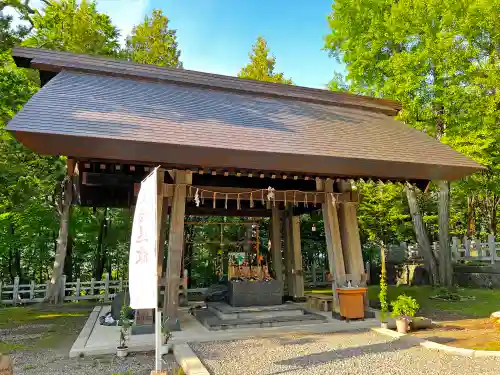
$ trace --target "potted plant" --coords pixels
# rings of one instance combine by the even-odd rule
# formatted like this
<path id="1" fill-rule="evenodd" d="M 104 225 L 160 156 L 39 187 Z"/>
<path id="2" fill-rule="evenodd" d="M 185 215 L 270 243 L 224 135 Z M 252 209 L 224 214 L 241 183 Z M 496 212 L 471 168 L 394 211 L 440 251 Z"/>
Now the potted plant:
<path id="1" fill-rule="evenodd" d="M 410 323 L 416 312 L 420 307 L 416 300 L 413 297 L 404 295 L 399 295 L 396 301 L 391 302 L 392 310 L 392 316 L 396 318 L 396 325 L 398 333 L 407 333 L 410 329 Z"/>
<path id="2" fill-rule="evenodd" d="M 169 319 L 167 316 L 162 322 L 161 330 L 162 334 L 162 344 L 164 345 L 168 344 L 168 342 L 172 335 L 169 325 Z"/>
<path id="3" fill-rule="evenodd" d="M 128 316 L 129 309 L 127 307 L 125 302 L 120 312 L 120 316 L 119 320 L 120 330 L 119 345 L 117 348 L 117 356 L 124 359 L 128 354 L 128 348 L 127 344 L 128 340 L 130 327 L 131 325 Z"/>

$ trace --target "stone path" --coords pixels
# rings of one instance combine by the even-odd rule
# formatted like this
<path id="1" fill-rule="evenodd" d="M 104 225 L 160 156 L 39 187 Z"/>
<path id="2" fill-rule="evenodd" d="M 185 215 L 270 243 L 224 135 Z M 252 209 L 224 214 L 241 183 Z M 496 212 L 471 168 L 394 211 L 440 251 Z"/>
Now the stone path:
<path id="1" fill-rule="evenodd" d="M 411 344 L 405 340 L 397 340 L 369 331 L 338 333 L 315 335 L 286 335 L 279 337 L 193 344 L 190 345 L 210 372 L 214 375 L 311 375 L 315 374 L 358 375 L 440 375 L 444 374 L 463 375 L 479 374 L 484 375 L 499 374 L 500 358 L 468 358 L 427 349 Z"/>

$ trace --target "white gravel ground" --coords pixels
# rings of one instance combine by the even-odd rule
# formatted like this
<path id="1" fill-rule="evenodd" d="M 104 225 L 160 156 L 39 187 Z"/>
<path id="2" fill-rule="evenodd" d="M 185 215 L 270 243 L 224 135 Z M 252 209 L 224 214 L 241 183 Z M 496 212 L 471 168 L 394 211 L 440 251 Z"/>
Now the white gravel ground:
<path id="1" fill-rule="evenodd" d="M 46 350 L 42 351 L 17 351 L 11 355 L 14 361 L 14 375 L 102 375 L 150 375 L 152 369 L 154 369 L 154 352 L 144 353 L 133 353 L 124 359 L 120 359 L 114 355 L 80 358 L 70 358 L 52 351 Z M 165 355 L 163 358 L 165 363 L 164 369 L 169 371 L 169 375 L 171 370 L 178 367 L 173 355 Z"/>
<path id="2" fill-rule="evenodd" d="M 287 335 L 281 337 L 189 344 L 212 375 L 310 375 L 315 374 L 358 375 L 418 375 L 496 375 L 500 374 L 500 358 L 469 358 L 426 349 L 411 344 L 404 340 L 397 340 L 369 331 L 341 333 L 315 335 Z"/>

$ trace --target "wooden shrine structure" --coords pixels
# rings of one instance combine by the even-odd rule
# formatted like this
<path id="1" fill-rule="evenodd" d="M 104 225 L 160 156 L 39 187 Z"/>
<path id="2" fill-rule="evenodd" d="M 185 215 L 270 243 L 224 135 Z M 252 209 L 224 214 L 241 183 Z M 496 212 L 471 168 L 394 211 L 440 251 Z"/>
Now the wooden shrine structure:
<path id="1" fill-rule="evenodd" d="M 168 317 L 176 317 L 178 286 L 182 260 L 184 222 L 187 215 L 271 217 L 271 266 L 277 279 L 286 284 L 290 296 L 299 298 L 303 295 L 303 281 L 299 214 L 314 210 L 322 210 L 329 261 L 334 286 L 344 284 L 348 279 L 356 283 L 363 283 L 364 273 L 356 210 L 360 198 L 350 181 L 360 179 L 409 182 L 425 189 L 430 180 L 455 180 L 481 169 L 480 165 L 425 134 L 393 119 L 402 107 L 393 101 L 288 85 L 254 81 L 206 73 L 138 64 L 100 57 L 30 48 L 14 48 L 13 56 L 17 66 L 39 70 L 42 87 L 6 127 L 24 145 L 40 155 L 67 155 L 70 174 L 76 188 L 74 203 L 88 206 L 133 207 L 138 184 L 155 167 L 160 165 L 164 171 L 160 190 L 163 212 L 161 237 L 169 231 L 167 266 L 158 273 L 166 274 L 168 296 L 165 306 Z M 170 228 L 166 227 L 166 215 L 170 215 Z"/>

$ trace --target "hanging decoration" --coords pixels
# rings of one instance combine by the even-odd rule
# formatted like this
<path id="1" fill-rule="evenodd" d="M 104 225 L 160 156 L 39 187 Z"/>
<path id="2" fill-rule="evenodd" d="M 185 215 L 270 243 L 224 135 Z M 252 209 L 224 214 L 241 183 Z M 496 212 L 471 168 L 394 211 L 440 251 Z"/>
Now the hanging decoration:
<path id="1" fill-rule="evenodd" d="M 199 189 L 196 189 L 195 195 L 194 198 L 195 203 L 198 208 L 200 204 L 199 192 Z"/>
<path id="2" fill-rule="evenodd" d="M 266 206 L 266 201 L 273 202 L 273 206 L 276 206 L 277 194 L 284 204 L 291 203 L 297 207 L 301 202 L 304 207 L 308 207 L 312 203 L 315 208 L 318 204 L 317 195 L 325 196 L 323 202 L 327 203 L 330 199 L 333 205 L 340 203 L 337 196 L 343 193 L 321 192 L 315 193 L 309 192 L 305 192 L 298 190 L 290 190 L 276 191 L 271 185 L 266 189 L 261 189 L 236 192 L 218 192 L 188 185 L 189 197 L 193 197 L 193 200 L 197 207 L 204 205 L 205 195 L 213 200 L 212 205 L 215 210 L 217 208 L 216 199 L 224 199 L 224 208 L 228 210 L 228 199 L 236 199 L 237 210 L 241 210 L 241 200 L 248 200 L 250 209 L 255 207 L 255 199 L 260 200 L 263 206 Z M 359 193 L 356 202 L 346 202 L 342 201 L 343 204 L 359 204 Z M 196 188 L 194 197 L 192 193 L 194 188 Z M 288 196 L 292 193 L 293 197 Z"/>
<path id="3" fill-rule="evenodd" d="M 269 201 L 273 200 L 274 202 L 275 196 L 275 189 L 271 187 L 268 187 L 268 192 L 267 197 L 268 201 Z M 285 195 L 286 197 L 286 194 Z"/>

